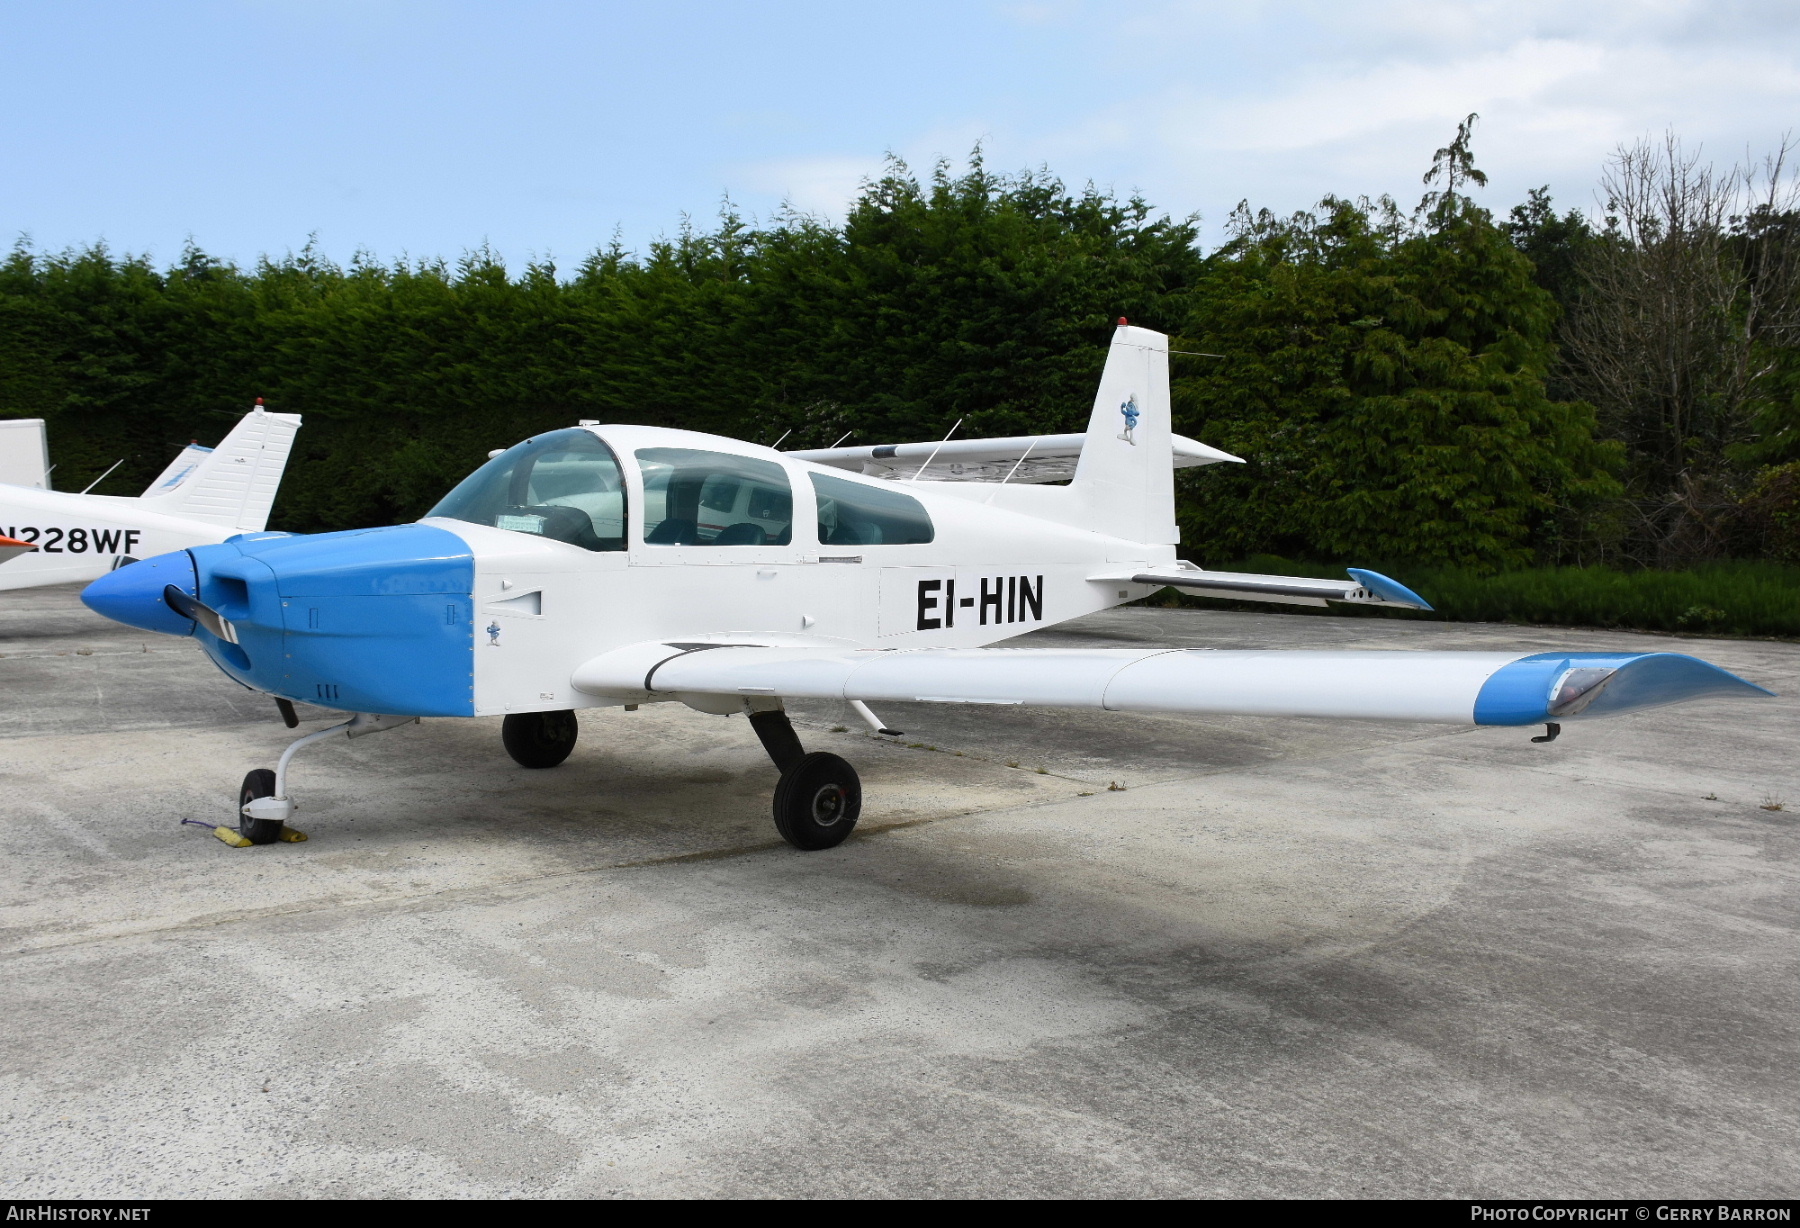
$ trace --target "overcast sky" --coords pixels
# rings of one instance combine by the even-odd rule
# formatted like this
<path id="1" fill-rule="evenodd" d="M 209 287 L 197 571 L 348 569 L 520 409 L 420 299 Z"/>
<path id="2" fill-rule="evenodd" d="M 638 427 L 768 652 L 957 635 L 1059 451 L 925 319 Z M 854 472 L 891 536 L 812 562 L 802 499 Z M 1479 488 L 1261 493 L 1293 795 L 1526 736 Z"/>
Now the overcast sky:
<path id="1" fill-rule="evenodd" d="M 978 140 L 995 170 L 1047 166 L 1067 182 L 1144 193 L 1161 211 L 1203 214 L 1209 241 L 1238 199 L 1288 212 L 1328 194 L 1390 193 L 1411 204 L 1430 156 L 1466 112 L 1480 112 L 1475 157 L 1492 178 L 1484 202 L 1500 211 L 1544 183 L 1561 205 L 1590 206 L 1598 166 L 1616 144 L 1672 128 L 1722 162 L 1768 151 L 1800 123 L 1800 2 L 1341 0 L 1335 3 L 908 0 L 904 3 L 416 3 L 405 0 L 232 0 L 105 3 L 0 0 L 0 233 L 53 249 L 103 238 L 115 248 L 172 260 L 188 236 L 213 253 L 242 261 L 299 248 L 314 231 L 327 255 L 452 256 L 486 239 L 515 265 L 547 255 L 567 267 L 616 231 L 632 249 L 676 229 L 684 212 L 708 225 L 725 195 L 763 219 L 783 204 L 836 217 L 889 150 L 924 170 L 939 156 L 960 162 Z"/>

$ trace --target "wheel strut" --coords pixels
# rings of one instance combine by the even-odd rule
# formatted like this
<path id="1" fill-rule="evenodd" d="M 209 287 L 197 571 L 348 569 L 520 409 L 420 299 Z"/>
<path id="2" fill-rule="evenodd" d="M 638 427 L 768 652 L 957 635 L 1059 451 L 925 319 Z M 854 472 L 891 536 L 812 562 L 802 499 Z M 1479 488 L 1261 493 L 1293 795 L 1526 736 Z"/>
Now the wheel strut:
<path id="1" fill-rule="evenodd" d="M 294 757 L 302 747 L 340 733 L 355 738 L 417 722 L 419 717 L 357 713 L 349 720 L 298 738 L 285 749 L 275 770 L 257 769 L 247 775 L 240 790 L 238 834 L 250 844 L 267 844 L 279 839 L 305 839 L 303 835 L 284 826 L 298 808 L 287 792 L 287 771 Z"/>
<path id="2" fill-rule="evenodd" d="M 775 766 L 784 773 L 806 754 L 784 710 L 752 711 L 748 718 L 752 727 Z"/>

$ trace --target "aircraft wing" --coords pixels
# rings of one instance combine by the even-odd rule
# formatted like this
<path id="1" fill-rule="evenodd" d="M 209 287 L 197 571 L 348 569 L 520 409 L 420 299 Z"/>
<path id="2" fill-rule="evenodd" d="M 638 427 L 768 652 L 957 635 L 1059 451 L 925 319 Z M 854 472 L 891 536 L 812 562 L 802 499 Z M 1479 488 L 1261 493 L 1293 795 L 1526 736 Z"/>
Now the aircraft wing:
<path id="1" fill-rule="evenodd" d="M 1084 432 L 1058 435 L 1030 436 L 798 450 L 787 454 L 795 458 L 886 479 L 961 482 L 1042 483 L 1072 479 L 1086 436 Z M 1173 436 L 1174 469 L 1226 462 L 1243 463 L 1241 458 L 1184 436 Z"/>
<path id="2" fill-rule="evenodd" d="M 1410 589 L 1383 574 L 1359 568 L 1347 569 L 1349 580 L 1337 580 L 1230 572 L 1207 571 L 1184 561 L 1167 568 L 1111 572 L 1090 577 L 1091 582 L 1107 583 L 1126 582 L 1174 586 L 1208 597 L 1318 606 L 1331 602 L 1378 605 L 1430 611 L 1433 607 Z"/>
<path id="3" fill-rule="evenodd" d="M 31 543 L 0 535 L 0 563 L 6 562 L 17 556 L 27 553 L 35 548 Z"/>
<path id="4" fill-rule="evenodd" d="M 1525 725 L 1613 715 L 1705 696 L 1765 696 L 1773 693 L 1701 660 L 1680 654 L 1095 649 L 953 649 L 881 650 L 655 641 L 616 650 L 585 663 L 571 679 L 580 692 L 634 703 L 673 697 L 714 712 L 777 698 L 1074 707 L 1126 711 L 1387 719 L 1491 725 Z"/>

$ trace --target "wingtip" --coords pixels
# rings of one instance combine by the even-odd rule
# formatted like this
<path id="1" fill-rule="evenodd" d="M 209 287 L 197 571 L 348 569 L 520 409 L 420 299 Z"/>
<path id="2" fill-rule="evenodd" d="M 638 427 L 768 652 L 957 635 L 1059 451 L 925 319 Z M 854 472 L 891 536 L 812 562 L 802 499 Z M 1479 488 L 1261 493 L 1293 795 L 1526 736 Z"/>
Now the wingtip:
<path id="1" fill-rule="evenodd" d="M 1514 725 L 1609 716 L 1703 698 L 1774 698 L 1776 693 L 1702 659 L 1675 653 L 1612 654 L 1552 652 L 1523 657 L 1500 668 L 1485 682 L 1476 701 L 1474 716 L 1477 725 Z M 1584 669 L 1601 676 L 1584 686 L 1589 698 L 1549 711 L 1555 701 L 1552 691 L 1574 672 Z"/>

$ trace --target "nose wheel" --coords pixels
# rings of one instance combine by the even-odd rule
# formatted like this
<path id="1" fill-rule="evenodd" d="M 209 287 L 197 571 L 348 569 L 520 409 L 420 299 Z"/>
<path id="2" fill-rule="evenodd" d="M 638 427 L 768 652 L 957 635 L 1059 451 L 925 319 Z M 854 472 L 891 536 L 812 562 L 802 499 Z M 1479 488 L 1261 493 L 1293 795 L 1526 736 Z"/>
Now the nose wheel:
<path id="1" fill-rule="evenodd" d="M 241 786 L 238 801 L 238 832 L 246 840 L 255 845 L 269 844 L 278 841 L 284 827 L 284 820 L 277 818 L 256 818 L 245 812 L 251 801 L 276 796 L 276 773 L 269 769 L 254 769 L 245 776 Z"/>

